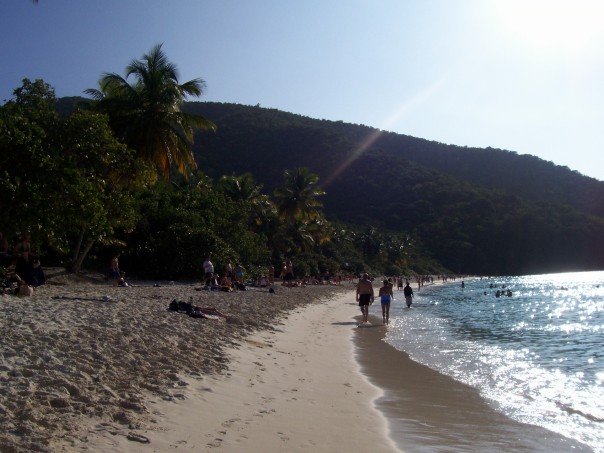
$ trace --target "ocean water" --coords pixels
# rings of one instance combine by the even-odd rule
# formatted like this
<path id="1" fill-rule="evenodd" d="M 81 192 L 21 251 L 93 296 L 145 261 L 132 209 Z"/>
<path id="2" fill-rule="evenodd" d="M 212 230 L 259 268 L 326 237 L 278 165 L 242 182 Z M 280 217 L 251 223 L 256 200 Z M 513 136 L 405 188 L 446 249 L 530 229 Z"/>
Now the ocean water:
<path id="1" fill-rule="evenodd" d="M 478 389 L 491 405 L 515 420 L 543 427 L 588 445 L 597 452 L 604 452 L 604 271 L 468 280 L 462 290 L 460 280 L 443 285 L 425 286 L 418 292 L 414 286 L 415 295 L 413 307 L 408 310 L 402 307 L 404 299 L 401 292 L 396 292 L 389 327 L 385 339 L 391 345 L 408 353 L 412 359 Z M 495 298 L 495 291 L 504 287 L 512 291 L 512 297 Z"/>

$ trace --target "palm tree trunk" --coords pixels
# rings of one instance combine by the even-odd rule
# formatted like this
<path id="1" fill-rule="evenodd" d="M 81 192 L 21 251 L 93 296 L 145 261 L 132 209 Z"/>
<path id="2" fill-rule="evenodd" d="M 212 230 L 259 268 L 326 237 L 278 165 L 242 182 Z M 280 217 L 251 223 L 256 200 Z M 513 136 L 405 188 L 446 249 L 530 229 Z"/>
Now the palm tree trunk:
<path id="1" fill-rule="evenodd" d="M 85 228 L 81 226 L 79 235 L 72 257 L 71 263 L 72 267 L 73 265 L 76 261 L 80 252 L 81 247 L 83 240 L 85 232 Z"/>
<path id="2" fill-rule="evenodd" d="M 75 273 L 81 272 L 80 271 L 83 263 L 87 255 L 91 249 L 95 242 L 95 240 L 93 239 L 89 239 L 84 248 L 79 254 L 77 258 L 73 263 L 70 270 Z"/>

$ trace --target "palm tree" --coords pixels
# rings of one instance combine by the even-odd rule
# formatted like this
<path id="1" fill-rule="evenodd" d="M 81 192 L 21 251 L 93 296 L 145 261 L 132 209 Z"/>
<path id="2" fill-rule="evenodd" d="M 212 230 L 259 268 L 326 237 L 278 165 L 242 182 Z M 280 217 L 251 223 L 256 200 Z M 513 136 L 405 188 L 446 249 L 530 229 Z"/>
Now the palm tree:
<path id="1" fill-rule="evenodd" d="M 99 89 L 89 89 L 84 92 L 97 101 L 95 107 L 109 116 L 112 127 L 118 136 L 129 146 L 134 149 L 144 158 L 154 163 L 159 172 L 167 180 L 173 167 L 186 177 L 191 170 L 197 168 L 192 150 L 194 132 L 198 129 L 208 129 L 215 130 L 216 126 L 209 120 L 183 112 L 181 108 L 187 96 L 198 96 L 202 94 L 205 83 L 200 77 L 181 84 L 178 80 L 178 72 L 175 65 L 169 61 L 159 44 L 139 60 L 133 60 L 126 69 L 125 78 L 115 73 L 104 73 L 99 82 Z"/>
<path id="2" fill-rule="evenodd" d="M 262 183 L 257 185 L 251 173 L 246 173 L 239 176 L 231 176 L 223 175 L 219 181 L 219 186 L 228 197 L 235 201 L 241 201 L 253 203 L 261 198 Z"/>
<path id="3" fill-rule="evenodd" d="M 311 220 L 315 219 L 319 216 L 322 203 L 316 198 L 325 194 L 323 190 L 318 187 L 318 176 L 307 169 L 309 168 L 298 168 L 294 170 L 286 170 L 284 174 L 284 182 L 283 186 L 275 190 L 275 196 L 277 203 L 279 216 L 287 222 L 291 223 L 297 220 Z"/>

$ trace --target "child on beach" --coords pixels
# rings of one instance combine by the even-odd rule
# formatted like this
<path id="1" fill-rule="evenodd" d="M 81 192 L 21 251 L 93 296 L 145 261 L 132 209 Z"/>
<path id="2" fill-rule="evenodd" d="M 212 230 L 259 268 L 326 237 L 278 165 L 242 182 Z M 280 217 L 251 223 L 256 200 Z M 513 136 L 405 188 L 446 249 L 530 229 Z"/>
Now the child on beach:
<path id="1" fill-rule="evenodd" d="M 383 286 L 379 290 L 379 295 L 381 303 L 383 319 L 383 324 L 389 324 L 389 312 L 390 304 L 393 299 L 393 287 L 388 280 L 383 280 Z"/>

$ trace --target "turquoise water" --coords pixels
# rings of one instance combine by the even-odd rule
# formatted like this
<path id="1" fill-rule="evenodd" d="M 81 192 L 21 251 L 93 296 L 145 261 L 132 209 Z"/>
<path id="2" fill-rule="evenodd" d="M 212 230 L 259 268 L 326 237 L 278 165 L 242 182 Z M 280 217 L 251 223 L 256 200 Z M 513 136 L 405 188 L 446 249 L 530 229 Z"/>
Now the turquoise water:
<path id="1" fill-rule="evenodd" d="M 412 359 L 474 387 L 497 409 L 519 421 L 541 426 L 588 445 L 596 451 L 604 452 L 604 271 L 514 277 L 467 280 L 462 290 L 460 280 L 445 285 L 425 286 L 417 293 L 412 309 L 403 308 L 403 292 L 396 292 L 386 341 L 398 349 L 406 351 Z M 496 290 L 503 287 L 512 291 L 512 297 L 495 297 Z"/>

